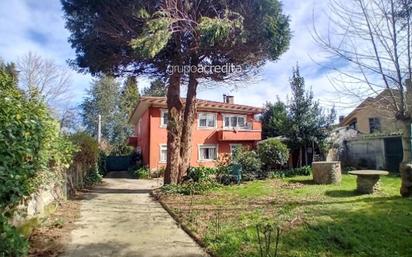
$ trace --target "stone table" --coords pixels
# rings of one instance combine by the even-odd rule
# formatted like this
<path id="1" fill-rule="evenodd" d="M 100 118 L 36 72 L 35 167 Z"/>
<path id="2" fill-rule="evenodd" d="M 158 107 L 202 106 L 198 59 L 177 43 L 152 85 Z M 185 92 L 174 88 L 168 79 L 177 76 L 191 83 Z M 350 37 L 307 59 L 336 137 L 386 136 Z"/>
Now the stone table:
<path id="1" fill-rule="evenodd" d="M 371 194 L 379 188 L 379 184 L 380 176 L 385 176 L 389 174 L 389 172 L 380 170 L 356 170 L 354 171 L 350 171 L 349 174 L 358 176 L 357 177 L 357 191 L 362 194 Z"/>

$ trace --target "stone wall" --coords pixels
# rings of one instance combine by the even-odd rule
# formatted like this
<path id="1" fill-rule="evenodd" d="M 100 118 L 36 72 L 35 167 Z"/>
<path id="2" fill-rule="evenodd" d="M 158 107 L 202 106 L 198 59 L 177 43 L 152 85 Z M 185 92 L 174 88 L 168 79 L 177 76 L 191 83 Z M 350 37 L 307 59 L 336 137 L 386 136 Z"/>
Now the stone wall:
<path id="1" fill-rule="evenodd" d="M 11 223 L 17 227 L 26 226 L 27 223 L 31 223 L 31 221 L 48 215 L 48 208 L 54 203 L 64 200 L 74 195 L 77 189 L 78 190 L 84 187 L 84 178 L 88 168 L 83 167 L 81 163 L 73 163 L 70 168 L 64 171 L 63 181 L 47 185 L 43 185 L 38 191 L 23 201 L 20 205 L 16 207 L 13 217 L 11 219 Z"/>

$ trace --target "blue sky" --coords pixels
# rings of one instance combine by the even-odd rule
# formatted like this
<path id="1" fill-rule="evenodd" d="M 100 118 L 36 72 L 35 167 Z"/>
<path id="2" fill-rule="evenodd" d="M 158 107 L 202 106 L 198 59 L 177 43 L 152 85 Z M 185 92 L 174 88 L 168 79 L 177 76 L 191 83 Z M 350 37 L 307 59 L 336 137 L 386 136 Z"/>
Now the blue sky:
<path id="1" fill-rule="evenodd" d="M 198 94 L 200 98 L 221 101 L 223 93 L 235 95 L 235 103 L 261 106 L 267 101 L 273 101 L 278 97 L 285 101 L 290 93 L 288 81 L 293 67 L 297 62 L 301 67 L 301 73 L 305 77 L 307 86 L 313 89 L 315 97 L 319 99 L 322 105 L 328 108 L 335 104 L 340 113 L 347 113 L 355 103 L 348 104 L 346 99 L 338 95 L 330 84 L 329 78 L 335 74 L 317 63 L 336 63 L 334 59 L 330 59 L 322 53 L 311 37 L 311 33 L 313 22 L 313 13 L 316 13 L 314 22 L 320 32 L 327 30 L 327 18 L 324 14 L 328 0 L 316 1 L 289 0 L 284 2 L 284 12 L 291 17 L 291 27 L 294 35 L 288 52 L 284 54 L 278 62 L 266 64 L 258 78 L 246 86 L 242 85 L 236 88 L 225 86 L 216 87 L 212 89 L 201 88 Z M 61 65 L 66 65 L 67 60 L 74 57 L 74 52 L 67 41 L 69 33 L 64 27 L 63 14 L 59 0 L 1 0 L 0 5 L 0 57 L 9 62 L 13 61 L 30 51 L 50 59 Z M 72 70 L 73 84 L 71 95 L 73 104 L 80 103 L 93 77 L 77 73 Z M 147 86 L 149 81 L 142 77 L 139 81 L 140 88 Z"/>

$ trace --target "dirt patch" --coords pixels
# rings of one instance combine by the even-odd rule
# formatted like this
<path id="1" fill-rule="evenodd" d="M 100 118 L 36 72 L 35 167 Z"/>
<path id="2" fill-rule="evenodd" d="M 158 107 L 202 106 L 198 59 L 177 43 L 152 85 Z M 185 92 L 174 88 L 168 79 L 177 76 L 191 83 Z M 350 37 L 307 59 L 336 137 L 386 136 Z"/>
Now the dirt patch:
<path id="1" fill-rule="evenodd" d="M 46 222 L 34 230 L 29 240 L 30 242 L 30 246 L 29 257 L 52 257 L 57 256 L 63 252 L 64 246 L 70 238 L 70 233 L 75 227 L 75 221 L 79 218 L 80 210 L 80 202 L 83 198 L 83 194 L 80 194 L 73 199 L 61 202 L 57 208 L 57 210 L 48 217 Z"/>

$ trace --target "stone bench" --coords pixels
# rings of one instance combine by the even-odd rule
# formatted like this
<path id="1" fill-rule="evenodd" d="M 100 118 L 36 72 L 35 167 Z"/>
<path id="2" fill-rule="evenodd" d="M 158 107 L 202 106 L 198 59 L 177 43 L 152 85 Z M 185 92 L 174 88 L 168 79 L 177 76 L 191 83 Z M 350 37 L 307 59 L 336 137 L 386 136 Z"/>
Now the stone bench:
<path id="1" fill-rule="evenodd" d="M 390 173 L 386 171 L 376 170 L 356 170 L 354 171 L 350 171 L 349 174 L 358 176 L 357 177 L 357 191 L 362 194 L 371 194 L 375 192 L 379 187 L 379 184 L 380 176 L 385 176 L 389 174 Z"/>

